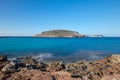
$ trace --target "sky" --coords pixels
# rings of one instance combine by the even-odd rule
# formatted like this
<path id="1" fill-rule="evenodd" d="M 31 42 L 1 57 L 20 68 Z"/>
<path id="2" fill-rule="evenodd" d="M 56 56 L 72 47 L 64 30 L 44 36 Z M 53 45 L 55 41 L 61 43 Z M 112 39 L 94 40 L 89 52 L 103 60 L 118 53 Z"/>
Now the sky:
<path id="1" fill-rule="evenodd" d="M 90 35 L 101 34 L 105 36 L 120 36 L 120 0 L 0 0 L 0 36 L 31 36 L 35 34 L 41 33 L 41 32 L 49 30 L 60 29 L 71 30 L 76 31 L 82 34 Z"/>

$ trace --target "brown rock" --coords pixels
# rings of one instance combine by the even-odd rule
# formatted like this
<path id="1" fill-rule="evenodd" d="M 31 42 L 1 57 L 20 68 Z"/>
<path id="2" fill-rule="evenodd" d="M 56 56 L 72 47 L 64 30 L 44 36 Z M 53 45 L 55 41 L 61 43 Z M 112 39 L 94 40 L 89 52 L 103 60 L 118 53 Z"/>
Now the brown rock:
<path id="1" fill-rule="evenodd" d="M 7 61 L 5 62 L 0 62 L 0 70 L 6 65 L 10 63 Z"/>
<path id="2" fill-rule="evenodd" d="M 102 77 L 102 79 L 100 80 L 120 80 L 120 74 L 118 75 L 109 75 Z"/>
<path id="3" fill-rule="evenodd" d="M 12 73 L 17 71 L 16 67 L 14 65 L 8 64 L 4 66 L 1 70 L 3 72 L 8 73 Z"/>
<path id="4" fill-rule="evenodd" d="M 46 64 L 41 62 L 39 62 L 35 64 L 34 67 L 36 69 L 40 69 L 42 71 L 46 71 Z"/>
<path id="5" fill-rule="evenodd" d="M 7 56 L 5 55 L 1 55 L 0 57 L 0 61 L 7 61 Z"/>
<path id="6" fill-rule="evenodd" d="M 10 75 L 8 75 L 0 74 L 0 80 L 5 80 L 10 77 L 12 76 Z M 13 78 L 12 80 L 14 80 Z"/>
<path id="7" fill-rule="evenodd" d="M 36 60 L 31 57 L 26 57 L 23 59 L 23 63 L 28 64 L 33 64 L 33 66 L 36 62 Z"/>
<path id="8" fill-rule="evenodd" d="M 56 62 L 52 62 L 54 63 L 49 63 L 47 67 L 47 71 L 54 72 L 55 71 L 59 71 L 65 69 L 65 67 L 64 63 Z"/>
<path id="9" fill-rule="evenodd" d="M 36 70 L 22 70 L 22 71 L 15 73 L 7 78 L 5 79 L 8 80 L 82 80 L 79 78 L 72 78 L 69 73 L 60 71 L 58 72 L 52 72 L 54 73 L 47 72 L 43 72 Z"/>
<path id="10" fill-rule="evenodd" d="M 46 72 L 47 73 L 36 70 L 22 70 L 19 72 L 15 73 L 10 77 L 5 80 L 53 80 L 53 79 L 50 73 Z"/>
<path id="11" fill-rule="evenodd" d="M 75 78 L 71 77 L 71 74 L 67 72 L 61 71 L 56 72 L 50 73 L 54 76 L 55 80 L 82 80 L 82 79 L 78 77 L 79 78 Z"/>
<path id="12" fill-rule="evenodd" d="M 120 55 L 115 54 L 110 57 L 110 62 L 115 63 L 120 63 Z"/>

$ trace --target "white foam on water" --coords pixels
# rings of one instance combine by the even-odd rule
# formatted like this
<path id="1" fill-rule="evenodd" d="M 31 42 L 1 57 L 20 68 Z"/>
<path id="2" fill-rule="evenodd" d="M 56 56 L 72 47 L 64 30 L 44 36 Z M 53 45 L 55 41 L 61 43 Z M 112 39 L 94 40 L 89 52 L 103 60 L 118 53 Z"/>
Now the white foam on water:
<path id="1" fill-rule="evenodd" d="M 31 57 L 37 60 L 37 61 L 41 61 L 45 59 L 45 58 L 49 58 L 53 57 L 53 54 L 49 53 L 41 53 L 38 55 L 33 56 Z"/>
<path id="2" fill-rule="evenodd" d="M 16 60 L 15 56 L 14 58 L 8 58 L 9 62 L 10 61 Z"/>
<path id="3" fill-rule="evenodd" d="M 103 58 L 101 56 L 93 54 L 92 54 L 87 58 L 90 59 L 98 59 Z"/>
<path id="4" fill-rule="evenodd" d="M 79 59 L 82 60 L 80 59 L 93 60 L 100 59 L 104 57 L 103 54 L 107 53 L 103 51 L 99 51 L 87 50 L 78 50 L 72 55 L 75 56 Z M 78 56 L 80 57 L 77 57 Z"/>

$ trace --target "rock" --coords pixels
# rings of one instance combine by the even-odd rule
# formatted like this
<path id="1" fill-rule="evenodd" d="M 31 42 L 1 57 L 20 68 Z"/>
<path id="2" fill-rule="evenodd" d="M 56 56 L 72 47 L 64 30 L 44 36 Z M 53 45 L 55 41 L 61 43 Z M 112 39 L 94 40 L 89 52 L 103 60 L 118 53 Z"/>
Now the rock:
<path id="1" fill-rule="evenodd" d="M 19 68 L 25 68 L 26 66 L 26 64 L 21 62 L 20 63 L 16 63 L 16 67 Z"/>
<path id="2" fill-rule="evenodd" d="M 0 61 L 7 61 L 7 56 L 5 55 L 1 55 L 0 57 Z"/>
<path id="3" fill-rule="evenodd" d="M 8 75 L 0 74 L 0 80 L 8 80 L 6 79 L 12 76 L 10 75 Z M 12 80 L 14 80 L 13 78 Z"/>
<path id="4" fill-rule="evenodd" d="M 52 75 L 48 72 L 43 72 L 36 70 L 22 70 L 19 72 L 15 73 L 10 77 L 5 80 L 54 80 Z"/>
<path id="5" fill-rule="evenodd" d="M 33 67 L 33 68 L 38 69 L 40 69 L 42 71 L 46 71 L 46 69 L 47 65 L 45 63 L 40 62 L 36 63 Z"/>
<path id="6" fill-rule="evenodd" d="M 6 65 L 10 63 L 7 61 L 4 62 L 0 62 L 0 70 Z"/>
<path id="7" fill-rule="evenodd" d="M 110 62 L 115 63 L 120 63 L 120 55 L 118 54 L 119 55 L 115 54 L 110 57 Z"/>
<path id="8" fill-rule="evenodd" d="M 22 63 L 29 64 L 33 64 L 33 66 L 36 62 L 36 60 L 31 57 L 27 57 L 23 59 Z"/>
<path id="9" fill-rule="evenodd" d="M 12 61 L 10 61 L 10 64 L 14 66 L 16 66 L 16 63 Z"/>
<path id="10" fill-rule="evenodd" d="M 52 73 L 44 72 L 39 72 L 35 73 L 35 75 L 30 79 L 33 80 L 56 80 L 53 75 L 50 74 Z"/>
<path id="11" fill-rule="evenodd" d="M 43 62 L 38 62 L 34 59 L 31 57 L 23 57 L 25 58 L 21 57 L 23 58 L 16 58 L 22 61 L 18 62 L 17 63 L 16 67 L 20 69 L 23 68 L 30 69 L 28 70 L 35 69 L 40 69 L 42 71 L 46 71 L 46 64 L 42 63 Z"/>
<path id="12" fill-rule="evenodd" d="M 107 75 L 101 78 L 103 79 L 100 80 L 120 80 L 120 74 L 116 75 Z"/>
<path id="13" fill-rule="evenodd" d="M 8 73 L 12 73 L 17 71 L 16 67 L 14 65 L 8 64 L 4 66 L 1 70 L 3 72 Z"/>
<path id="14" fill-rule="evenodd" d="M 87 70 L 89 65 L 88 64 L 87 62 L 78 62 L 76 63 L 70 63 L 66 64 L 66 71 L 72 74 L 73 75 L 77 75 L 79 77 L 83 77 L 86 73 L 87 75 L 87 71 L 85 70 Z"/>
<path id="15" fill-rule="evenodd" d="M 57 72 L 49 73 L 51 72 L 43 72 L 36 70 L 23 70 L 21 71 L 16 73 L 12 73 L 14 74 L 5 79 L 6 80 L 82 80 L 79 78 L 72 78 L 69 73 L 61 71 Z"/>
<path id="16" fill-rule="evenodd" d="M 55 71 L 59 71 L 65 69 L 65 64 L 64 63 L 56 62 L 52 62 L 54 63 L 49 63 L 47 67 L 47 71 L 54 72 Z"/>
<path id="17" fill-rule="evenodd" d="M 67 72 L 62 71 L 59 71 L 51 73 L 55 79 L 53 80 L 83 80 L 79 77 L 76 78 L 72 77 L 71 78 L 71 74 Z"/>

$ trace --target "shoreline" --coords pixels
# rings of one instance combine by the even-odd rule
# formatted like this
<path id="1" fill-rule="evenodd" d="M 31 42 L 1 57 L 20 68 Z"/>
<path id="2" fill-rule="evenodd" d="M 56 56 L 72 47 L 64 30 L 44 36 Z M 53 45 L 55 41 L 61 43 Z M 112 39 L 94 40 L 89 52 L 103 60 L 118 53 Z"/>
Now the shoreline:
<path id="1" fill-rule="evenodd" d="M 41 53 L 37 54 L 33 53 L 35 54 L 30 54 L 28 53 L 30 52 L 25 52 L 25 53 L 30 55 L 23 55 L 19 56 L 21 55 L 15 56 L 13 55 L 15 57 L 11 57 L 12 56 L 12 53 L 10 57 L 9 55 L 7 56 L 8 58 L 8 60 L 14 60 L 14 61 L 18 58 L 22 58 L 29 57 L 33 58 L 37 61 L 41 61 L 46 63 L 47 62 L 52 62 L 57 61 L 61 62 L 64 61 L 66 63 L 75 62 L 82 61 L 86 61 L 84 60 L 89 61 L 90 61 L 102 59 L 104 58 L 112 55 L 112 52 L 99 51 L 95 51 L 89 50 L 91 51 L 87 50 L 81 50 L 80 53 L 78 52 L 65 55 L 56 55 L 53 53 Z M 20 54 L 22 54 L 22 52 L 17 53 Z"/>
<path id="2" fill-rule="evenodd" d="M 107 75 L 107 78 L 110 78 L 109 80 L 113 80 L 110 77 L 113 76 L 118 80 L 117 78 L 119 77 L 120 80 L 120 55 L 118 54 L 113 54 L 112 56 L 97 60 L 91 61 L 80 61 L 71 63 L 57 62 L 58 61 L 45 63 L 43 62 L 39 62 L 34 59 L 31 57 L 18 58 L 18 62 L 10 61 L 7 60 L 7 56 L 3 55 L 0 56 L 0 80 L 15 80 L 13 79 L 20 80 L 107 80 L 106 77 Z M 33 76 L 28 76 L 28 75 L 32 75 Z M 19 61 L 20 60 L 22 61 Z M 26 74 L 23 74 L 24 73 Z"/>

